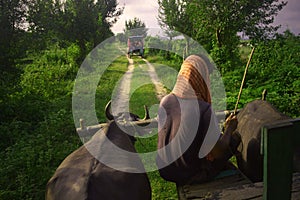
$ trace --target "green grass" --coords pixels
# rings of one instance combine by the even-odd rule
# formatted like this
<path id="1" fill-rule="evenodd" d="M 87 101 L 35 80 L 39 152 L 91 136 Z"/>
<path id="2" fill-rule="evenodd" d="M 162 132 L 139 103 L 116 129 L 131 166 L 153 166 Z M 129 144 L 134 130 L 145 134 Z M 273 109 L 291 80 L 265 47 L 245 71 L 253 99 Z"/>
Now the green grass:
<path id="1" fill-rule="evenodd" d="M 130 110 L 131 112 L 136 113 L 141 116 L 145 115 L 144 114 L 143 106 L 145 105 L 149 107 L 149 108 L 154 105 L 159 103 L 158 99 L 156 98 L 155 91 L 155 87 L 152 83 L 147 71 L 148 69 L 147 65 L 142 61 L 141 63 L 141 61 L 136 64 L 135 63 L 134 73 L 132 77 L 131 84 L 131 89 L 130 94 L 131 92 L 130 105 Z"/>
<path id="2" fill-rule="evenodd" d="M 162 200 L 169 199 L 167 200 L 175 199 L 173 200 L 178 199 L 177 193 L 176 186 L 174 183 L 166 181 L 160 177 L 160 176 L 158 172 L 158 171 L 148 173 L 148 175 L 150 180 L 152 191 L 152 199 L 155 200 Z"/>
<path id="3" fill-rule="evenodd" d="M 169 92 L 173 89 L 177 78 L 177 75 L 182 63 L 182 60 L 175 59 L 173 60 L 168 60 L 159 55 L 155 55 L 148 58 L 147 59 L 154 67 L 156 71 L 158 77 L 162 83 L 165 87 L 168 93 Z"/>
<path id="4" fill-rule="evenodd" d="M 96 103 L 95 101 L 96 107 L 96 111 L 99 122 L 106 122 L 106 119 L 104 111 L 106 105 L 108 101 L 110 101 L 112 97 L 112 93 L 117 83 L 122 77 L 127 70 L 128 65 L 127 62 L 127 58 L 124 56 L 120 56 L 122 57 L 117 58 L 107 69 L 101 77 L 96 93 Z"/>

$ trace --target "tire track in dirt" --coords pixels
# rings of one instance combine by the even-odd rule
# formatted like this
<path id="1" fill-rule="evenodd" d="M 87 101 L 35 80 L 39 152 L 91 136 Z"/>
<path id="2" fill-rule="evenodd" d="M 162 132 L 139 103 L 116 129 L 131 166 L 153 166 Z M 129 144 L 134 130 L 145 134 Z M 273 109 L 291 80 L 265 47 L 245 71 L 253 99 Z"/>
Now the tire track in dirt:
<path id="1" fill-rule="evenodd" d="M 113 92 L 112 99 L 112 114 L 115 116 L 119 113 L 129 112 L 130 91 L 130 88 L 132 76 L 134 72 L 134 67 L 133 60 L 128 58 L 129 66 L 128 64 L 128 69 L 121 79 L 117 84 L 115 91 Z"/>
<path id="2" fill-rule="evenodd" d="M 156 95 L 159 101 L 165 96 L 167 95 L 167 91 L 163 84 L 161 82 L 156 72 L 155 68 L 150 62 L 145 59 L 142 60 L 147 64 L 149 68 L 148 73 L 150 77 L 152 82 L 155 86 L 156 91 Z"/>
<path id="3" fill-rule="evenodd" d="M 115 117 L 118 113 L 129 112 L 130 91 L 131 87 L 131 81 L 134 71 L 134 62 L 132 58 L 127 57 L 129 63 L 127 72 L 123 75 L 122 79 L 118 82 L 116 88 L 113 93 L 112 98 L 112 112 Z M 161 82 L 156 72 L 155 68 L 150 62 L 145 59 L 142 60 L 147 64 L 148 68 L 147 72 L 151 80 L 155 87 L 157 99 L 160 101 L 166 94 L 167 96 L 167 91 L 164 86 Z"/>

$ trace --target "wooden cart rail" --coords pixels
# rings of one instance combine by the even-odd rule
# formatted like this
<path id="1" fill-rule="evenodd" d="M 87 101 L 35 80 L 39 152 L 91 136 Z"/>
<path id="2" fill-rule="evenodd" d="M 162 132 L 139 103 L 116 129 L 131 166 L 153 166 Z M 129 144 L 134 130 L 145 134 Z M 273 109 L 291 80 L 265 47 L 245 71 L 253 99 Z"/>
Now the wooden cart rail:
<path id="1" fill-rule="evenodd" d="M 235 200 L 256 199 L 254 200 L 262 199 L 266 199 L 263 197 L 264 183 L 262 182 L 254 183 L 250 183 L 248 179 L 239 174 L 235 174 L 237 175 L 233 175 L 207 183 L 199 185 L 186 185 L 181 187 L 177 187 L 178 193 L 178 198 L 181 200 L 191 200 L 189 199 L 198 200 Z M 294 173 L 293 179 L 293 183 L 291 193 L 291 198 L 288 199 L 296 200 L 300 198 L 300 173 Z M 281 197 L 279 196 L 273 199 L 281 199 Z M 280 183 L 277 184 L 281 185 Z"/>
<path id="2" fill-rule="evenodd" d="M 107 125 L 107 123 L 103 123 L 96 125 L 90 126 L 86 126 L 84 125 L 84 121 L 82 118 L 80 121 L 80 128 L 77 128 L 76 130 L 80 137 L 89 137 L 93 135 L 102 128 Z M 157 120 L 155 117 L 154 119 L 144 120 L 143 121 L 135 122 L 137 126 L 147 126 L 147 128 L 157 128 Z M 216 113 L 216 117 L 219 122 L 223 120 L 227 117 L 232 113 L 235 112 L 232 110 L 227 110 L 223 111 L 217 111 Z M 241 110 L 239 109 L 238 108 L 237 113 Z"/>

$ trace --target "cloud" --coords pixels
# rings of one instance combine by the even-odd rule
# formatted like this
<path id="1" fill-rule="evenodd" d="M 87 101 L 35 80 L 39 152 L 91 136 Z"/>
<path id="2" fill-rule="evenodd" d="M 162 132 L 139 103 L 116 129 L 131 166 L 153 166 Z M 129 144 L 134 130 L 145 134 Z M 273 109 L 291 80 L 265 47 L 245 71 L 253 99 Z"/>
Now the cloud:
<path id="1" fill-rule="evenodd" d="M 143 22 L 146 24 L 146 27 L 151 28 L 158 28 L 159 26 L 157 20 L 158 11 L 158 7 L 157 0 L 148 0 L 144 1 L 138 0 L 119 0 L 119 6 L 121 6 L 125 5 L 125 8 L 123 14 L 119 19 L 112 29 L 115 33 L 119 32 L 123 32 L 123 30 L 125 26 L 125 20 L 129 20 L 134 18 L 135 17 L 139 18 Z"/>
<path id="2" fill-rule="evenodd" d="M 157 21 L 158 11 L 158 7 L 157 0 L 147 0 L 143 1 L 139 0 L 119 0 L 119 6 L 125 5 L 124 13 L 120 17 L 117 23 L 113 26 L 112 30 L 116 33 L 118 32 L 122 32 L 125 26 L 125 20 L 129 20 L 135 17 L 139 18 L 145 23 L 148 28 L 160 28 Z M 274 23 L 276 25 L 282 25 L 280 31 L 284 31 L 288 28 L 296 34 L 300 34 L 300 5 L 299 0 L 287 0 L 288 4 L 281 10 L 275 18 Z"/>
<path id="3" fill-rule="evenodd" d="M 298 34 L 300 33 L 300 14 L 299 9 L 300 11 L 300 6 L 299 2 L 296 2 L 299 0 L 288 0 L 288 4 L 280 11 L 276 17 L 275 16 L 274 24 L 282 26 L 280 30 L 281 32 L 287 29 L 287 28 L 291 30 L 293 33 Z"/>

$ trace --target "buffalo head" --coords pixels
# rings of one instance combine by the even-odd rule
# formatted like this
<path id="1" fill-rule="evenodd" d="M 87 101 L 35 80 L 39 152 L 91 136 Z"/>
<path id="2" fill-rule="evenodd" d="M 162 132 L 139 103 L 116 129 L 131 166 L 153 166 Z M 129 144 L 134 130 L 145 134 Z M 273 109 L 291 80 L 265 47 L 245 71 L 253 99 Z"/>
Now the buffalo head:
<path id="1" fill-rule="evenodd" d="M 152 125 L 150 128 L 157 126 L 157 122 L 156 119 L 150 119 L 149 111 L 146 105 L 144 108 L 145 113 L 143 119 L 141 119 L 138 115 L 128 112 L 119 113 L 115 116 L 112 114 L 111 109 L 111 101 L 109 101 L 106 106 L 105 109 L 105 113 L 106 117 L 109 121 L 113 121 L 118 125 L 120 129 L 127 133 L 132 141 L 136 141 L 135 137 L 134 139 L 135 134 L 138 134 L 140 136 L 146 135 L 148 132 L 144 127 L 150 124 Z"/>

